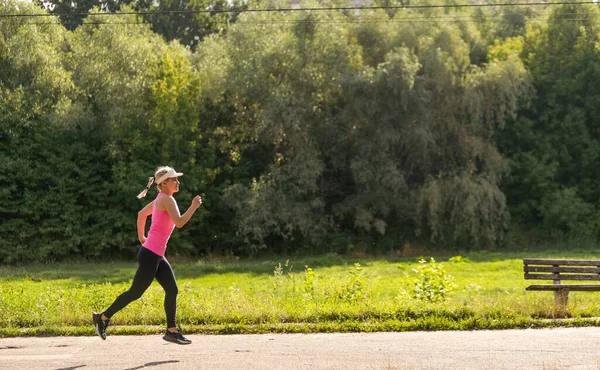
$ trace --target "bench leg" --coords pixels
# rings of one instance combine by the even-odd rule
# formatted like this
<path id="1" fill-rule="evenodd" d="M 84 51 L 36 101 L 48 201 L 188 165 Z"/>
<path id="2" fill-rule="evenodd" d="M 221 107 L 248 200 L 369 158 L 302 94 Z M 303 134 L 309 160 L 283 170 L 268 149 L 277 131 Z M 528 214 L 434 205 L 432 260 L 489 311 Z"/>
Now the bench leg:
<path id="1" fill-rule="evenodd" d="M 554 292 L 555 301 L 555 305 L 558 312 L 561 313 L 565 313 L 567 308 L 568 303 L 568 299 L 569 289 L 561 289 Z"/>

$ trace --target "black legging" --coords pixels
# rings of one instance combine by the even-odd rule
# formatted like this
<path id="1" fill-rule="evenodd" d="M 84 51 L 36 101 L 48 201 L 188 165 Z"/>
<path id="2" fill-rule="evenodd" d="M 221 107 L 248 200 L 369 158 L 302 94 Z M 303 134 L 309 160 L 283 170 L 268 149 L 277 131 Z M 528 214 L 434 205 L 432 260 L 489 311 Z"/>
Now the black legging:
<path id="1" fill-rule="evenodd" d="M 138 250 L 138 260 L 139 264 L 130 289 L 118 296 L 111 306 L 103 314 L 109 318 L 133 301 L 139 299 L 151 284 L 155 277 L 165 292 L 164 306 L 167 319 L 167 327 L 171 328 L 176 326 L 175 315 L 176 317 L 176 301 L 178 290 L 174 273 L 168 261 L 164 258 L 143 247 Z"/>

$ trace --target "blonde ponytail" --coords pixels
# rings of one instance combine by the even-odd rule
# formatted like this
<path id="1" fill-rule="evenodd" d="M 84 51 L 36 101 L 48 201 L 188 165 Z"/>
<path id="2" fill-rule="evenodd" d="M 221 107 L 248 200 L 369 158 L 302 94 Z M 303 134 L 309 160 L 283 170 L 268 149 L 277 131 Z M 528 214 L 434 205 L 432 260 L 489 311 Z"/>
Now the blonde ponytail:
<path id="1" fill-rule="evenodd" d="M 147 193 L 154 181 L 154 177 L 150 177 L 148 180 L 148 182 L 146 188 L 136 196 L 138 197 L 136 198 L 140 199 L 145 197 Z"/>

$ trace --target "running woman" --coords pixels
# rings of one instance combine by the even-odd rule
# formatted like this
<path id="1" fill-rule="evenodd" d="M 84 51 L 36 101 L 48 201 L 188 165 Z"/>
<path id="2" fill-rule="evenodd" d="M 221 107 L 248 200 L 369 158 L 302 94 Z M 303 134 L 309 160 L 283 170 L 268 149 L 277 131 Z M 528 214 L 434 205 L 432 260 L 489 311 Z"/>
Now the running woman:
<path id="1" fill-rule="evenodd" d="M 200 196 L 194 197 L 187 211 L 181 216 L 177 203 L 173 197 L 174 193 L 179 191 L 179 182 L 178 177 L 184 175 L 167 166 L 157 167 L 154 176 L 150 178 L 146 187 L 138 196 L 139 199 L 144 198 L 152 183 L 156 182 L 159 193 L 155 199 L 139 211 L 137 221 L 138 240 L 142 243 L 137 255 L 139 265 L 130 289 L 119 295 L 109 308 L 101 313 L 93 313 L 93 321 L 98 334 L 104 341 L 106 337 L 106 330 L 113 315 L 135 300 L 141 297 L 155 278 L 165 291 L 164 305 L 167 321 L 167 330 L 162 339 L 179 344 L 191 344 L 190 340 L 186 338 L 177 330 L 176 321 L 176 301 L 178 290 L 174 273 L 165 256 L 168 241 L 175 227 L 181 228 L 187 223 L 195 212 L 203 204 Z M 147 216 L 152 216 L 150 229 L 147 238 L 144 234 Z"/>

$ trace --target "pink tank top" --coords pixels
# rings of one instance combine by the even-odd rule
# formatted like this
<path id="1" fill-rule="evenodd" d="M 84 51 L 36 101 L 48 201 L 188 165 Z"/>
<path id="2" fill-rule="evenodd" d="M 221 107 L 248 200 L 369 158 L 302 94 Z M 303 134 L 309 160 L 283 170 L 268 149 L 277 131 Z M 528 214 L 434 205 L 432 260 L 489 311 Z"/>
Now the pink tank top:
<path id="1" fill-rule="evenodd" d="M 167 195 L 160 192 L 159 193 L 153 202 L 152 209 L 152 217 L 150 229 L 146 240 L 143 246 L 156 254 L 160 256 L 164 256 L 168 241 L 175 227 L 174 223 L 169 216 L 167 211 L 163 211 L 156 209 L 156 206 L 158 199 Z"/>

